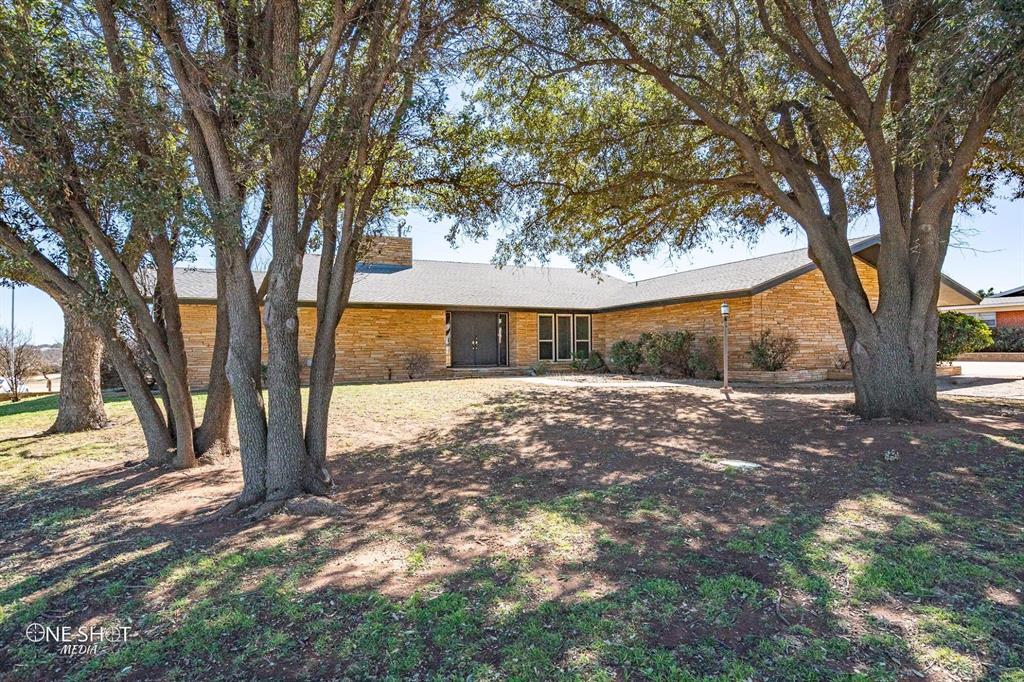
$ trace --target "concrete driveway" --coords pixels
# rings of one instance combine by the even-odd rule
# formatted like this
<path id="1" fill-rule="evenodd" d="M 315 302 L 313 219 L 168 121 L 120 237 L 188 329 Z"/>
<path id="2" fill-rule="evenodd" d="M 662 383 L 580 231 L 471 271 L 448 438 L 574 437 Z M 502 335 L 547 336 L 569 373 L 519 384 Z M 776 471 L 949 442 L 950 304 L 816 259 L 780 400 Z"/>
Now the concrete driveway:
<path id="1" fill-rule="evenodd" d="M 962 367 L 962 377 L 1010 378 L 1017 379 L 1024 378 L 1024 362 L 984 362 L 958 361 L 953 364 Z"/>
<path id="2" fill-rule="evenodd" d="M 938 391 L 948 395 L 962 395 L 974 397 L 1024 399 L 1024 362 L 958 362 L 954 363 L 962 368 L 961 376 L 939 379 Z"/>

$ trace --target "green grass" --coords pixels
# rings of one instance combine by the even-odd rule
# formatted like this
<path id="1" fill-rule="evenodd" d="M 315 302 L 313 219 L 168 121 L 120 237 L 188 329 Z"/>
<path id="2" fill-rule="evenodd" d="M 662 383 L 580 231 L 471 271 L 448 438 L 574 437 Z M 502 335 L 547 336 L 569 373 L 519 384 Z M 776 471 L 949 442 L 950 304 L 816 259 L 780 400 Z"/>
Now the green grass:
<path id="1" fill-rule="evenodd" d="M 703 604 L 705 617 L 711 623 L 717 626 L 728 626 L 734 623 L 741 608 L 755 606 L 763 590 L 759 583 L 747 577 L 731 574 L 702 580 L 699 585 L 699 593 Z"/>
<path id="2" fill-rule="evenodd" d="M 937 675 L 1024 682 L 1024 532 L 1024 511 L 1017 503 L 1024 474 L 1024 451 L 971 433 L 962 424 L 917 430 L 907 425 L 878 426 L 863 458 L 851 447 L 806 467 L 766 467 L 757 475 L 723 479 L 708 463 L 746 451 L 752 443 L 691 425 L 686 437 L 709 443 L 661 450 L 661 421 L 650 435 L 628 417 L 658 398 L 654 393 L 616 407 L 611 419 L 577 393 L 533 395 L 519 384 L 463 381 L 338 387 L 332 404 L 333 446 L 351 517 L 336 520 L 282 519 L 273 525 L 184 530 L 175 514 L 160 514 L 160 503 L 203 494 L 202 476 L 216 481 L 221 468 L 146 478 L 114 466 L 139 439 L 124 400 L 107 404 L 116 426 L 97 434 L 39 438 L 54 417 L 52 397 L 0 407 L 0 484 L 9 495 L 0 570 L 0 655 L 12 679 L 234 679 L 271 678 L 536 680 L 896 680 L 928 666 Z M 73 660 L 24 640 L 25 624 L 59 618 L 73 625 L 86 618 L 108 624 L 130 624 L 135 637 Z M 897 441 L 902 463 L 917 461 L 921 469 L 899 478 L 881 457 Z M 828 447 L 831 425 L 805 437 L 817 448 Z M 598 438 L 576 452 L 584 422 Z M 388 428 L 347 431 L 349 420 Z M 118 484 L 139 476 L 124 493 Z"/>

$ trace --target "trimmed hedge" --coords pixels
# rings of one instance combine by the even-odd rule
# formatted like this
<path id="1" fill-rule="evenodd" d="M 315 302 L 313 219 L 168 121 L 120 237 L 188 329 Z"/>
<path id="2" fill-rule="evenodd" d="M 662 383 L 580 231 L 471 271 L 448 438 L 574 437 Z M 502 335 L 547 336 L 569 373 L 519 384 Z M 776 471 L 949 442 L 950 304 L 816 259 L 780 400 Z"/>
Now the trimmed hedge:
<path id="1" fill-rule="evenodd" d="M 614 368 L 631 374 L 635 374 L 643 362 L 644 357 L 641 349 L 639 343 L 626 340 L 621 340 L 612 344 L 609 350 L 609 361 Z"/>

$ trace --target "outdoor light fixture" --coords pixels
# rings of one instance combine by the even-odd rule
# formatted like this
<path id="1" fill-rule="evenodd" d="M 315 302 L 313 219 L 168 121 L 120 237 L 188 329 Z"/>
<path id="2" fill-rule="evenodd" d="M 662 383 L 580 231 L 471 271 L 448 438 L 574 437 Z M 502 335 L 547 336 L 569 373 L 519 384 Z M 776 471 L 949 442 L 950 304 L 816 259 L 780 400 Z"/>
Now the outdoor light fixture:
<path id="1" fill-rule="evenodd" d="M 722 301 L 720 308 L 723 320 L 723 383 L 722 392 L 728 396 L 730 389 L 728 381 L 728 355 L 729 351 L 728 342 L 728 321 L 730 309 L 728 302 Z"/>

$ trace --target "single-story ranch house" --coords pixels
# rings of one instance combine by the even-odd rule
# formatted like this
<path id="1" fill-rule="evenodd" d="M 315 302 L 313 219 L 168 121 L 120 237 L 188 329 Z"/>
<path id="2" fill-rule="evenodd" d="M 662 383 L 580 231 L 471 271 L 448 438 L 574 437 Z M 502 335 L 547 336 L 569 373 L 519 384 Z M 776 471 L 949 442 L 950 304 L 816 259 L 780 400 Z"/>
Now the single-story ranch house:
<path id="1" fill-rule="evenodd" d="M 820 370 L 821 377 L 846 351 L 832 297 L 821 274 L 802 249 L 633 282 L 605 276 L 599 279 L 572 269 L 542 267 L 498 268 L 489 264 L 414 260 L 410 238 L 380 236 L 358 269 L 350 301 L 338 330 L 336 378 L 340 381 L 403 379 L 410 354 L 424 362 L 424 376 L 440 376 L 469 368 L 527 368 L 539 360 L 567 364 L 576 352 L 598 351 L 604 357 L 617 339 L 635 339 L 643 332 L 689 330 L 700 336 L 721 336 L 720 303 L 730 302 L 730 366 L 740 370 L 751 367 L 747 353 L 751 339 L 765 328 L 790 335 L 800 344 L 791 369 Z M 208 376 L 215 325 L 216 280 L 213 270 L 182 268 L 176 272 L 191 383 L 202 386 Z M 300 354 L 310 355 L 315 331 L 317 255 L 306 255 L 300 290 Z M 877 236 L 852 242 L 859 273 L 870 296 L 877 301 Z M 939 305 L 976 304 L 977 295 L 944 276 Z M 253 275 L 262 282 L 263 272 Z"/>
<path id="2" fill-rule="evenodd" d="M 1024 285 L 1009 290 L 987 296 L 976 304 L 958 305 L 943 307 L 942 310 L 960 311 L 978 318 L 994 329 L 1006 327 L 1024 327 Z"/>

